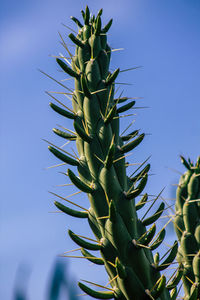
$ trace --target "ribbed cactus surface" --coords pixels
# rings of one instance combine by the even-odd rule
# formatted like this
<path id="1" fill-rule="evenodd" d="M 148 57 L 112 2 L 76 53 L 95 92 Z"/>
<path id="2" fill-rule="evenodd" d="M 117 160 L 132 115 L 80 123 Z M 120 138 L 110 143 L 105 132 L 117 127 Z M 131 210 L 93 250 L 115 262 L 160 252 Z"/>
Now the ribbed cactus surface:
<path id="1" fill-rule="evenodd" d="M 73 77 L 75 82 L 72 98 L 72 109 L 68 110 L 65 104 L 59 105 L 49 103 L 53 110 L 65 117 L 73 120 L 75 133 L 54 129 L 55 133 L 66 140 L 75 141 L 79 157 L 72 157 L 68 152 L 58 148 L 49 146 L 49 150 L 59 159 L 69 165 L 77 168 L 78 176 L 75 170 L 68 169 L 67 174 L 71 182 L 81 191 L 88 195 L 90 206 L 88 210 L 78 211 L 64 205 L 56 200 L 55 204 L 58 209 L 72 216 L 87 219 L 96 239 L 94 243 L 69 230 L 69 235 L 74 242 L 81 247 L 81 251 L 84 257 L 96 264 L 104 266 L 108 274 L 111 288 L 100 291 L 94 290 L 82 283 L 79 283 L 80 288 L 90 296 L 100 299 L 142 300 L 147 299 L 175 299 L 176 290 L 172 290 L 171 297 L 168 290 L 176 287 L 170 282 L 166 288 L 166 277 L 159 272 L 168 267 L 175 257 L 177 252 L 177 241 L 169 250 L 164 260 L 160 261 L 158 252 L 153 259 L 152 253 L 163 241 L 165 234 L 164 228 L 156 234 L 156 222 L 164 210 L 164 203 L 160 203 L 153 215 L 145 217 L 140 220 L 137 215 L 137 210 L 141 209 L 147 201 L 148 195 L 143 193 L 148 178 L 149 164 L 141 168 L 138 173 L 128 178 L 126 171 L 127 164 L 125 160 L 127 154 L 140 144 L 144 138 L 144 134 L 138 134 L 138 129 L 126 135 L 120 137 L 119 117 L 122 113 L 134 107 L 135 101 L 130 101 L 128 97 L 115 96 L 115 80 L 120 72 L 119 68 L 112 72 L 108 71 L 112 52 L 107 42 L 107 33 L 112 23 L 111 19 L 104 28 L 101 22 L 102 9 L 96 17 L 91 15 L 87 6 L 86 10 L 82 12 L 83 24 L 73 16 L 72 20 L 78 25 L 79 30 L 77 35 L 70 33 L 69 37 L 76 47 L 74 56 L 69 51 L 71 62 L 58 58 L 57 62 L 66 75 Z M 95 251 L 100 253 L 100 257 L 90 253 L 89 251 Z M 140 199 L 136 204 L 134 199 L 140 195 Z"/>
<path id="2" fill-rule="evenodd" d="M 181 157 L 182 162 L 187 170 L 181 177 L 178 185 L 176 199 L 176 203 L 175 207 L 176 211 L 176 216 L 174 222 L 175 228 L 180 244 L 177 259 L 182 264 L 183 274 L 183 283 L 185 294 L 185 300 L 193 299 L 195 300 L 200 299 L 200 156 L 195 165 L 189 160 L 188 161 L 183 157 Z"/>

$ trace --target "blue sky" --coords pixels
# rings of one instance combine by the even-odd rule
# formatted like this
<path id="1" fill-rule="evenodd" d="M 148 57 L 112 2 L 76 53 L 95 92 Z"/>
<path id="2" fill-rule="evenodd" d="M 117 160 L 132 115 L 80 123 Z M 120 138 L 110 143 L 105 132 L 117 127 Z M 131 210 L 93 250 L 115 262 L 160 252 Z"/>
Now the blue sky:
<path id="1" fill-rule="evenodd" d="M 58 173 L 66 169 L 45 169 L 58 162 L 49 153 L 43 138 L 62 146 L 62 142 L 52 134 L 51 129 L 59 124 L 72 128 L 70 122 L 63 119 L 50 110 L 48 103 L 50 99 L 43 91 L 48 90 L 61 90 L 55 83 L 38 72 L 38 67 L 54 77 L 61 79 L 54 59 L 48 55 L 64 52 L 59 42 L 58 32 L 62 33 L 67 43 L 71 44 L 67 37 L 70 31 L 60 24 L 62 23 L 75 28 L 70 19 L 71 14 L 80 18 L 80 12 L 87 4 L 95 14 L 100 8 L 104 9 L 103 20 L 105 24 L 112 16 L 114 20 L 108 39 L 110 45 L 114 48 L 123 48 L 125 50 L 113 53 L 111 67 L 124 69 L 136 66 L 143 66 L 137 70 L 120 74 L 120 81 L 134 84 L 130 86 L 123 86 L 125 95 L 144 98 L 138 101 L 138 106 L 148 106 L 148 109 L 137 110 L 135 127 L 149 134 L 142 145 L 135 150 L 132 158 L 133 162 L 141 162 L 151 154 L 152 174 L 147 189 L 150 194 L 159 193 L 162 188 L 166 186 L 163 197 L 172 198 L 172 184 L 177 183 L 179 175 L 171 170 L 184 171 L 178 156 L 182 154 L 195 160 L 200 153 L 199 145 L 200 137 L 200 124 L 199 120 L 200 108 L 200 3 L 196 0 L 135 0 L 71 1 L 67 0 L 49 1 L 3 1 L 1 5 L 0 19 L 2 29 L 0 38 L 1 94 L 1 194 L 0 227 L 1 244 L 0 257 L 1 262 L 0 279 L 0 295 L 2 299 L 11 299 L 16 271 L 21 263 L 27 264 L 31 270 L 28 286 L 29 299 L 43 300 L 49 273 L 56 256 L 75 247 L 66 234 L 68 228 L 82 234 L 88 234 L 88 228 L 84 221 L 78 221 L 64 215 L 51 213 L 55 210 L 53 203 L 54 198 L 48 193 L 49 190 L 67 196 L 75 189 L 54 186 L 65 183 L 65 178 Z M 105 284 L 104 272 L 82 260 L 69 260 L 71 273 L 75 281 L 81 278 L 90 280 L 96 275 L 98 283 Z M 81 204 L 87 205 L 87 199 L 81 195 L 77 200 Z M 127 125 L 123 120 L 122 129 Z"/>

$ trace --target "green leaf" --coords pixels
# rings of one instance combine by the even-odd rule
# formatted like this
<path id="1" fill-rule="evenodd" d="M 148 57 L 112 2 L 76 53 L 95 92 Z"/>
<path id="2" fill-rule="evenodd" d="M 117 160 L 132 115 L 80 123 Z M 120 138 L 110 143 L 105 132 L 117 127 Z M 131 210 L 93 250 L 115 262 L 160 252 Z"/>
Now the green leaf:
<path id="1" fill-rule="evenodd" d="M 61 59 L 57 58 L 56 60 L 60 67 L 69 75 L 75 78 L 79 79 L 80 77 L 80 75 L 78 74 L 64 63 Z"/>
<path id="2" fill-rule="evenodd" d="M 63 109 L 51 102 L 49 104 L 52 109 L 61 115 L 67 118 L 71 119 L 75 119 L 76 117 L 76 115 Z"/>
<path id="3" fill-rule="evenodd" d="M 149 217 L 142 221 L 143 225 L 146 226 L 147 226 L 153 223 L 159 219 L 159 218 L 162 214 L 164 210 L 165 206 L 166 205 L 162 202 L 156 212 L 150 217 Z"/>
<path id="4" fill-rule="evenodd" d="M 71 34 L 70 32 L 69 37 L 72 41 L 74 43 L 79 47 L 83 49 L 84 47 L 84 43 L 76 37 L 75 36 L 72 32 Z"/>
<path id="5" fill-rule="evenodd" d="M 54 203 L 57 208 L 63 212 L 71 216 L 81 218 L 88 218 L 88 212 L 86 211 L 77 211 L 68 207 L 64 205 L 59 202 L 55 201 Z"/>
<path id="6" fill-rule="evenodd" d="M 81 238 L 70 230 L 68 230 L 68 233 L 71 238 L 75 243 L 81 247 L 85 248 L 89 250 L 95 250 L 93 251 L 101 250 L 102 246 L 99 244 L 94 244 L 86 241 Z"/>
<path id="7" fill-rule="evenodd" d="M 106 26 L 105 24 L 105 26 L 102 30 L 101 32 L 103 33 L 107 33 L 111 26 L 112 25 L 113 19 L 111 19 L 107 24 Z"/>
<path id="8" fill-rule="evenodd" d="M 81 252 L 85 258 L 86 258 L 93 263 L 99 265 L 104 265 L 104 260 L 102 258 L 96 257 L 89 252 L 83 248 L 81 248 Z"/>
<path id="9" fill-rule="evenodd" d="M 127 153 L 127 152 L 131 151 L 141 143 L 144 138 L 144 136 L 146 135 L 142 134 L 139 136 L 134 140 L 120 147 L 120 151 L 123 153 Z"/>
<path id="10" fill-rule="evenodd" d="M 64 154 L 53 147 L 52 146 L 48 146 L 48 148 L 56 157 L 64 162 L 73 166 L 78 166 L 79 164 L 78 160 L 76 160 Z"/>
<path id="11" fill-rule="evenodd" d="M 177 254 L 178 248 L 178 243 L 179 242 L 175 241 L 173 246 L 172 247 L 168 256 L 163 262 L 163 263 L 155 268 L 159 271 L 165 270 L 164 269 L 168 268 L 168 266 L 172 263 L 175 258 Z"/>
<path id="12" fill-rule="evenodd" d="M 56 128 L 53 128 L 53 132 L 59 136 L 66 139 L 71 140 L 76 140 L 77 136 L 75 135 L 69 134 Z"/>
<path id="13" fill-rule="evenodd" d="M 78 284 L 81 289 L 88 295 L 94 298 L 99 299 L 112 299 L 114 296 L 114 291 L 101 292 L 97 291 L 96 291 L 92 289 L 80 282 Z"/>
<path id="14" fill-rule="evenodd" d="M 91 193 L 95 190 L 94 189 L 85 183 L 79 178 L 78 178 L 69 168 L 67 173 L 70 179 L 75 186 L 82 191 L 86 193 Z"/>

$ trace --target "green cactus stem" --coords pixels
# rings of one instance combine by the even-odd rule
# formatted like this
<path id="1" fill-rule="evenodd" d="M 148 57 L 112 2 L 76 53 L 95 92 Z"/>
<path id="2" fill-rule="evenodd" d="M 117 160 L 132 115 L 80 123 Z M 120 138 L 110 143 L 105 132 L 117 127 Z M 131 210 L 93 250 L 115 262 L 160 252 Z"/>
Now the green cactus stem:
<path id="1" fill-rule="evenodd" d="M 182 265 L 183 271 L 183 283 L 185 294 L 185 300 L 193 299 L 195 300 L 200 299 L 200 158 L 199 156 L 195 165 L 188 159 L 188 160 L 181 156 L 181 160 L 183 164 L 187 170 L 181 177 L 178 186 L 176 196 L 176 203 L 175 207 L 176 211 L 176 215 L 174 221 L 174 225 L 180 245 L 179 247 L 177 259 Z"/>
<path id="2" fill-rule="evenodd" d="M 127 153 L 140 145 L 145 135 L 135 130 L 124 136 L 120 137 L 119 120 L 120 114 L 130 109 L 134 109 L 135 101 L 130 101 L 128 97 L 115 97 L 115 80 L 121 74 L 118 67 L 114 72 L 108 71 L 111 57 L 111 49 L 107 43 L 107 33 L 113 23 L 111 19 L 104 28 L 101 21 L 102 9 L 98 13 L 97 17 L 91 16 L 88 6 L 82 13 L 83 24 L 73 16 L 72 20 L 78 25 L 79 30 L 77 36 L 71 33 L 69 37 L 75 45 L 75 53 L 68 67 L 64 59 L 57 58 L 57 63 L 66 76 L 71 76 L 74 80 L 75 87 L 72 97 L 72 105 L 73 109 L 69 110 L 51 103 L 51 108 L 63 117 L 73 120 L 75 133 L 69 134 L 54 128 L 54 133 L 65 139 L 76 143 L 79 158 L 71 157 L 66 152 L 51 146 L 48 148 L 57 158 L 73 167 L 77 168 L 77 176 L 76 171 L 68 169 L 67 174 L 69 179 L 77 188 L 88 196 L 90 205 L 89 209 L 81 212 L 68 207 L 59 202 L 55 202 L 56 207 L 70 216 L 87 219 L 97 241 L 91 242 L 69 230 L 69 235 L 72 240 L 81 247 L 83 257 L 99 265 L 104 265 L 110 281 L 110 288 L 102 287 L 101 291 L 95 290 L 80 282 L 79 287 L 90 296 L 99 299 L 141 300 L 152 299 L 158 299 L 163 300 L 174 299 L 174 292 L 171 298 L 165 276 L 161 275 L 160 271 L 166 269 L 175 258 L 177 250 L 177 241 L 173 245 L 163 262 L 158 259 L 154 262 L 152 251 L 158 248 L 165 238 L 165 228 L 156 234 L 156 222 L 164 211 L 165 207 L 164 203 L 159 203 L 158 209 L 144 219 L 140 220 L 136 211 L 144 207 L 147 202 L 148 196 L 144 191 L 148 178 L 149 164 L 132 177 L 128 177 L 126 171 L 127 165 L 125 159 Z M 86 250 L 95 251 L 95 255 L 91 254 Z M 141 199 L 135 203 L 137 196 Z M 101 257 L 95 256 L 98 251 Z"/>

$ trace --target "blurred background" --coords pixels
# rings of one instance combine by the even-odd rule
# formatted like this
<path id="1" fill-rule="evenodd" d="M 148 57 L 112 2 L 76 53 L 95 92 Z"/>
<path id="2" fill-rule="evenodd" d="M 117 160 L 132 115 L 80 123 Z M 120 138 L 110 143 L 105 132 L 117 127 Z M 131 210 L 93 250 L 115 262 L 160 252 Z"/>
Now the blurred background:
<path id="1" fill-rule="evenodd" d="M 47 144 L 41 139 L 45 139 L 62 146 L 62 141 L 54 136 L 51 129 L 59 124 L 72 129 L 72 123 L 56 114 L 47 106 L 50 99 L 44 91 L 62 91 L 61 87 L 38 71 L 38 68 L 59 80 L 64 79 L 51 55 L 66 54 L 61 45 L 58 32 L 60 32 L 73 53 L 74 50 L 68 38 L 70 31 L 62 23 L 76 30 L 76 26 L 70 20 L 71 15 L 81 18 L 80 11 L 88 4 L 92 12 L 96 14 L 103 7 L 103 21 L 105 25 L 112 17 L 114 21 L 108 37 L 109 43 L 113 49 L 124 49 L 112 53 L 111 69 L 120 68 L 125 69 L 137 66 L 143 66 L 133 71 L 120 73 L 120 82 L 132 85 L 121 85 L 120 91 L 124 90 L 124 95 L 131 97 L 143 97 L 138 100 L 137 107 L 149 107 L 135 110 L 136 116 L 122 120 L 121 132 L 135 117 L 136 121 L 133 127 L 148 134 L 141 146 L 136 149 L 130 159 L 131 163 L 140 163 L 151 155 L 151 175 L 146 191 L 151 194 L 157 194 L 165 187 L 163 194 L 164 199 L 175 198 L 175 187 L 172 185 L 177 183 L 180 175 L 176 172 L 183 172 L 179 157 L 180 153 L 195 160 L 200 153 L 200 38 L 200 2 L 196 0 L 117 0 L 86 1 L 76 0 L 59 0 L 55 1 L 45 0 L 12 0 L 8 1 L 2 0 L 0 15 L 1 30 L 0 41 L 0 84 L 1 112 L 0 121 L 1 143 L 0 153 L 1 165 L 0 246 L 0 299 L 12 300 L 20 267 L 25 275 L 22 281 L 27 287 L 28 300 L 43 300 L 47 298 L 48 284 L 56 257 L 66 251 L 77 247 L 66 234 L 68 228 L 79 234 L 88 235 L 89 229 L 85 220 L 76 220 L 61 213 L 57 213 L 53 203 L 55 199 L 48 191 L 58 193 L 66 197 L 76 190 L 71 187 L 56 187 L 67 182 L 65 177 L 58 172 L 66 171 L 66 167 L 46 169 L 60 162 L 47 151 Z M 101 284 L 107 284 L 107 279 L 103 270 L 82 259 L 62 258 L 68 267 L 67 273 L 74 285 L 81 279 L 95 281 Z M 88 201 L 83 194 L 73 197 L 78 204 L 88 207 Z M 174 237 L 170 228 L 167 242 L 172 244 Z M 169 200 L 169 205 L 174 204 L 173 200 Z"/>

